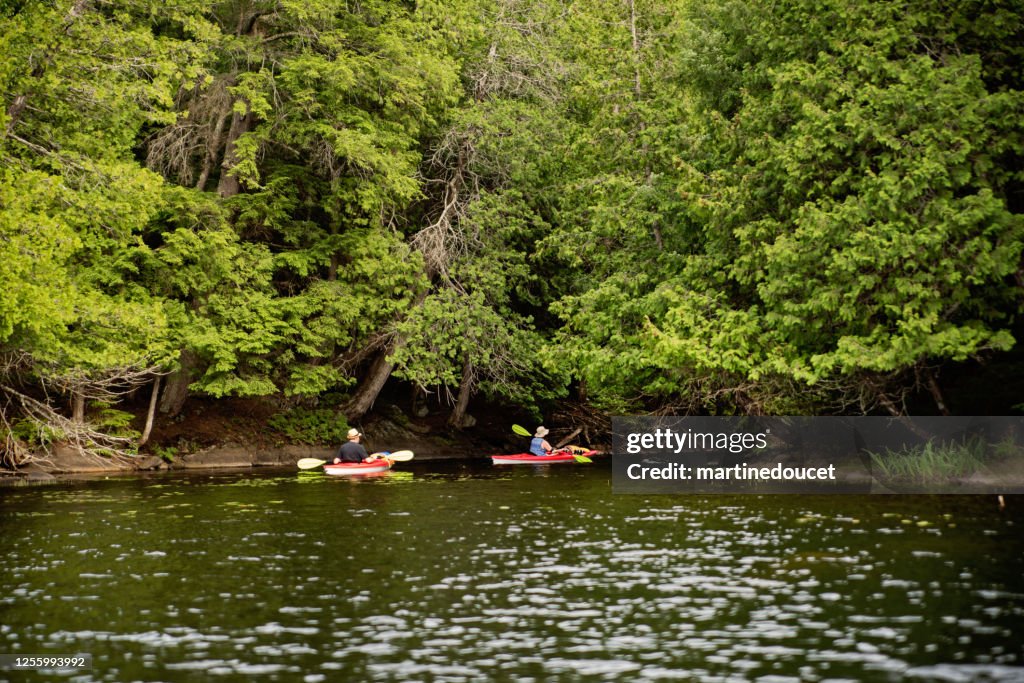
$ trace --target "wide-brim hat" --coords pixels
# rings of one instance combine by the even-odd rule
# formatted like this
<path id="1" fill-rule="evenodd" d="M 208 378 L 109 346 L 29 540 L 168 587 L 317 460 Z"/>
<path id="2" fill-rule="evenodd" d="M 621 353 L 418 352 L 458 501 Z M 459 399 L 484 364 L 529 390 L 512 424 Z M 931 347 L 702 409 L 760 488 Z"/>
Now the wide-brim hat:
<path id="1" fill-rule="evenodd" d="M 546 436 L 550 431 L 546 428 L 540 425 L 535 433 L 535 437 L 539 437 L 538 438 Z"/>
<path id="2" fill-rule="evenodd" d="M 350 428 L 347 433 L 348 439 L 351 439 L 362 436 L 362 434 L 359 430 L 355 428 Z"/>

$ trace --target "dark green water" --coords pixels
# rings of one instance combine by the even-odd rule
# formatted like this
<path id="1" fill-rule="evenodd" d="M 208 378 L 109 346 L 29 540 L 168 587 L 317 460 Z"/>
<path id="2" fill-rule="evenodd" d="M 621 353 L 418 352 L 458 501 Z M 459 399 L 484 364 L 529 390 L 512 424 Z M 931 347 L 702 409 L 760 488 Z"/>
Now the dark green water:
<path id="1" fill-rule="evenodd" d="M 7 587 L 0 602 L 0 653 L 94 655 L 90 672 L 4 675 L 82 681 L 277 680 L 317 681 L 642 680 L 761 681 L 1024 680 L 1024 501 L 1015 499 L 1000 513 L 993 497 L 613 496 L 607 464 L 529 469 L 412 462 L 383 477 L 359 480 L 280 472 L 180 475 L 93 481 L 58 487 L 0 490 L 0 572 Z"/>

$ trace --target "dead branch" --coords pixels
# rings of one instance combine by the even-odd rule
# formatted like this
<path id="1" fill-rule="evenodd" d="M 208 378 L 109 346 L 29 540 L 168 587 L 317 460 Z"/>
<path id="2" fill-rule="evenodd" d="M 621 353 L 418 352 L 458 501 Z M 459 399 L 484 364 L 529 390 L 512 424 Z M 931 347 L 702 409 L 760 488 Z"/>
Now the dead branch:
<path id="1" fill-rule="evenodd" d="M 105 462 L 112 459 L 123 463 L 133 456 L 138 446 L 133 438 L 113 436 L 99 431 L 85 421 L 66 417 L 50 405 L 50 393 L 70 395 L 80 402 L 90 400 L 113 404 L 142 385 L 150 383 L 168 373 L 160 366 L 141 363 L 97 371 L 80 369 L 60 370 L 21 351 L 11 351 L 0 355 L 0 393 L 5 401 L 1 412 L 3 437 L 0 462 L 9 467 L 17 467 L 40 457 L 32 452 L 12 434 L 13 415 L 17 414 L 29 423 L 45 453 L 49 452 L 49 444 L 54 438 L 64 442 L 87 457 Z M 34 398 L 16 387 L 28 383 L 42 390 L 43 400 Z"/>
<path id="2" fill-rule="evenodd" d="M 32 398 L 6 385 L 0 385 L 0 391 L 6 396 L 8 406 L 16 402 L 23 416 L 32 423 L 40 435 L 39 440 L 45 454 L 50 452 L 50 437 L 55 435 L 86 457 L 99 463 L 108 463 L 112 460 L 126 465 L 134 455 L 134 440 L 128 437 L 117 437 L 97 431 L 87 423 L 79 423 L 60 414 L 47 404 Z M 12 449 L 5 443 L 4 463 L 10 466 L 19 466 L 37 458 L 25 448 L 16 445 Z M 7 435 L 12 438 L 9 424 L 4 416 Z"/>
<path id="3" fill-rule="evenodd" d="M 106 369 L 101 371 L 92 371 L 76 369 L 60 373 L 43 371 L 38 373 L 40 381 L 45 391 L 55 390 L 60 393 L 80 396 L 87 400 L 113 403 L 140 387 L 153 381 L 154 377 L 168 374 L 161 366 L 151 366 L 138 364 Z"/>
<path id="4" fill-rule="evenodd" d="M 466 220 L 470 204 L 479 197 L 479 183 L 470 171 L 476 157 L 475 131 L 452 128 L 447 132 L 430 157 L 429 166 L 438 176 L 427 183 L 443 185 L 439 207 L 431 222 L 417 233 L 410 242 L 423 255 L 428 273 L 439 275 L 447 281 L 450 266 L 479 245 L 479 236 L 474 233 Z"/>
<path id="5" fill-rule="evenodd" d="M 203 185 L 221 152 L 224 142 L 224 126 L 232 111 L 232 99 L 229 89 L 234 83 L 235 74 L 228 74 L 215 80 L 207 88 L 198 83 L 190 90 L 183 90 L 179 98 L 185 111 L 174 124 L 166 127 L 150 137 L 147 147 L 147 166 L 167 177 L 177 179 L 181 184 L 192 185 L 197 161 L 202 163 L 201 178 Z"/>
<path id="6" fill-rule="evenodd" d="M 351 376 L 360 365 L 381 350 L 387 348 L 392 345 L 396 334 L 392 332 L 383 332 L 372 336 L 367 343 L 354 350 L 337 356 L 332 362 L 333 366 Z"/>
<path id="7" fill-rule="evenodd" d="M 551 47 L 550 31 L 553 23 L 533 14 L 544 9 L 543 4 L 531 4 L 516 0 L 503 0 L 498 5 L 490 24 L 494 27 L 487 56 L 470 74 L 473 96 L 479 101 L 500 97 L 521 98 L 534 98 L 546 101 L 556 100 L 561 91 L 560 83 L 569 73 L 568 64 L 558 59 Z"/>
<path id="8" fill-rule="evenodd" d="M 611 420 L 609 416 L 585 404 L 573 402 L 563 402 L 560 408 L 552 417 L 554 421 L 572 426 L 572 430 L 561 445 L 576 437 L 582 431 L 585 437 L 584 442 L 589 445 L 593 434 L 598 439 L 607 439 L 611 432 Z"/>
<path id="9" fill-rule="evenodd" d="M 578 427 L 565 437 L 557 442 L 554 447 L 556 449 L 561 448 L 569 443 L 577 436 L 583 431 L 583 426 Z"/>
<path id="10" fill-rule="evenodd" d="M 30 461 L 32 456 L 31 452 L 25 444 L 15 436 L 12 425 L 8 418 L 11 405 L 11 398 L 7 395 L 4 406 L 0 411 L 0 429 L 2 429 L 3 441 L 0 445 L 0 465 L 10 468 L 16 468 Z"/>

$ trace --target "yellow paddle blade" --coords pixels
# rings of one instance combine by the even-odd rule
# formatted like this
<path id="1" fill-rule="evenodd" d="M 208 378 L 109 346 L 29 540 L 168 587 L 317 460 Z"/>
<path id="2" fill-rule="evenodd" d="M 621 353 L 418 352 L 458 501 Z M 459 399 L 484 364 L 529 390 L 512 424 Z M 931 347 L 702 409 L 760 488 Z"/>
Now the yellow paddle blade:
<path id="1" fill-rule="evenodd" d="M 402 450 L 391 453 L 387 456 L 390 460 L 397 462 L 403 462 L 411 460 L 414 458 L 414 453 L 410 450 Z"/>
<path id="2" fill-rule="evenodd" d="M 512 427 L 513 432 L 521 436 L 531 437 L 532 433 L 527 430 L 523 427 L 517 424 L 513 424 Z"/>
<path id="3" fill-rule="evenodd" d="M 386 458 L 393 462 L 405 462 L 413 459 L 414 453 L 409 450 L 403 450 L 401 451 L 397 451 L 393 453 L 383 452 L 372 453 L 368 458 L 371 459 Z"/>
<path id="4" fill-rule="evenodd" d="M 304 458 L 297 461 L 297 466 L 301 469 L 310 469 L 318 467 L 326 463 L 326 461 L 320 459 L 310 458 Z"/>

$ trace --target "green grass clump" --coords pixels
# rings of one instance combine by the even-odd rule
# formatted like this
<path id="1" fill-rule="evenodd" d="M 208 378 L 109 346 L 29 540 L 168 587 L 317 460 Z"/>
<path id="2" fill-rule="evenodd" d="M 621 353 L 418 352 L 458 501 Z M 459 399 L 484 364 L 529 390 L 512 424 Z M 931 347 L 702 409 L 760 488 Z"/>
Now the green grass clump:
<path id="1" fill-rule="evenodd" d="M 884 477 L 891 480 L 919 483 L 940 483 L 951 479 L 968 477 L 985 467 L 993 448 L 981 438 L 972 438 L 963 442 L 941 443 L 931 440 L 923 445 L 897 451 L 887 449 L 884 454 L 869 452 L 873 464 Z"/>
<path id="2" fill-rule="evenodd" d="M 154 454 L 160 458 L 165 462 L 169 464 L 173 463 L 175 458 L 179 455 L 179 450 L 176 446 L 160 447 L 158 446 L 153 449 Z"/>

